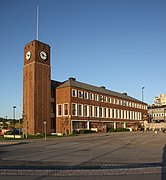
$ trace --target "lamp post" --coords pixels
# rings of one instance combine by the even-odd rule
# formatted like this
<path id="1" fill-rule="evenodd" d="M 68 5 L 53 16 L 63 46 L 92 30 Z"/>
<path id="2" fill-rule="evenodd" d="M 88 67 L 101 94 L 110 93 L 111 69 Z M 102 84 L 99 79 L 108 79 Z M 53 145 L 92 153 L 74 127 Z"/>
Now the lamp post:
<path id="1" fill-rule="evenodd" d="M 46 126 L 47 122 L 45 121 L 43 122 L 44 126 L 45 138 L 45 142 L 47 140 L 46 137 Z"/>
<path id="2" fill-rule="evenodd" d="M 14 129 L 13 134 L 14 132 L 14 139 L 15 137 L 15 112 L 16 106 L 13 106 L 13 115 L 14 125 Z"/>
<path id="3" fill-rule="evenodd" d="M 7 129 L 6 121 L 7 123 L 7 116 L 5 116 L 6 120 L 5 122 L 4 120 L 3 127 L 5 130 L 5 125 Z"/>
<path id="4" fill-rule="evenodd" d="M 142 103 L 144 100 L 144 91 L 145 87 L 142 87 Z"/>

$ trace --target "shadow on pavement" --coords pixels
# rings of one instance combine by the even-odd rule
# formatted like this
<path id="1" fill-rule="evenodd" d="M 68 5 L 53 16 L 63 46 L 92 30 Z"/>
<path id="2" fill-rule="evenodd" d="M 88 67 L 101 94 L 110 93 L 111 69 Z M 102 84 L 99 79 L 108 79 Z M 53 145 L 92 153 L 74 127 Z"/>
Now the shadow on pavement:
<path id="1" fill-rule="evenodd" d="M 86 165 L 80 166 L 71 166 L 60 163 L 57 163 L 55 164 L 51 162 L 41 162 L 37 161 L 32 162 L 26 161 L 14 161 L 16 162 L 10 161 L 2 161 L 0 164 L 0 170 L 3 169 L 9 169 L 14 170 L 12 169 L 22 170 L 20 169 L 29 170 L 84 170 L 99 169 L 104 170 L 108 169 L 113 170 L 128 169 L 147 168 L 158 168 L 162 166 L 164 169 L 164 167 L 161 162 L 157 163 L 120 163 L 103 165 L 95 164 L 91 163 Z M 162 175 L 164 176 L 162 180 L 166 180 L 164 174 Z"/>

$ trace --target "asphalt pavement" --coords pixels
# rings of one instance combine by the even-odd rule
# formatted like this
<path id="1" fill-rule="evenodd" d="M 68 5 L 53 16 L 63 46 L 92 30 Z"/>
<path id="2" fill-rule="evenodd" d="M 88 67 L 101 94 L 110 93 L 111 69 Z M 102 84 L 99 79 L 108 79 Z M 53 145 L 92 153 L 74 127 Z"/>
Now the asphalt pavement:
<path id="1" fill-rule="evenodd" d="M 153 132 L 126 132 L 122 133 L 92 134 L 77 136 L 53 138 L 48 139 L 45 142 L 44 139 L 27 141 L 17 141 L 14 143 L 0 143 L 0 178 L 4 179 L 14 177 L 17 179 L 21 178 L 25 180 L 28 176 L 28 179 L 63 179 L 67 178 L 78 179 L 107 179 L 111 177 L 111 180 L 122 179 L 136 179 L 165 180 L 166 178 L 166 150 L 165 146 L 166 142 L 166 134 L 160 132 L 156 134 Z"/>

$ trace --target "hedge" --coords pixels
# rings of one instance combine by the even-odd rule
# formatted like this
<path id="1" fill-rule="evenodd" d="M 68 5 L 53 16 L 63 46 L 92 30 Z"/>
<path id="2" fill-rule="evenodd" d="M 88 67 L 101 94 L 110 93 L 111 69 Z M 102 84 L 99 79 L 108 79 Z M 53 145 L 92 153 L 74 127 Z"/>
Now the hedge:
<path id="1" fill-rule="evenodd" d="M 112 129 L 114 128 L 110 129 L 109 128 L 108 132 L 127 132 L 131 130 L 124 128 L 122 128 Z"/>

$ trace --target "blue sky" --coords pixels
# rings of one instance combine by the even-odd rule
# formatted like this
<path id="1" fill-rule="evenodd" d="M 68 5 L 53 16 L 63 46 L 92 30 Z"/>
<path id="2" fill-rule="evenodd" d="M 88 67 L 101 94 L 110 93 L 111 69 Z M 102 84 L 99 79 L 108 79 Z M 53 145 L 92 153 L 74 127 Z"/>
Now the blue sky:
<path id="1" fill-rule="evenodd" d="M 0 0 L 0 55 L 0 60 L 1 64 L 0 69 L 0 117 L 5 117 L 12 118 L 13 105 L 17 105 L 16 114 L 16 118 L 20 118 L 22 109 L 23 63 L 23 55 L 24 45 L 36 38 L 36 5 L 39 4 L 39 40 L 48 44 L 51 46 L 51 79 L 60 81 L 64 81 L 70 77 L 75 77 L 79 81 L 98 86 L 104 86 L 108 89 L 119 92 L 126 92 L 131 96 L 141 100 L 142 87 L 144 86 L 144 99 L 148 104 L 152 103 L 155 97 L 162 93 L 166 93 L 165 67 L 166 67 L 166 0 L 35 0 Z"/>

